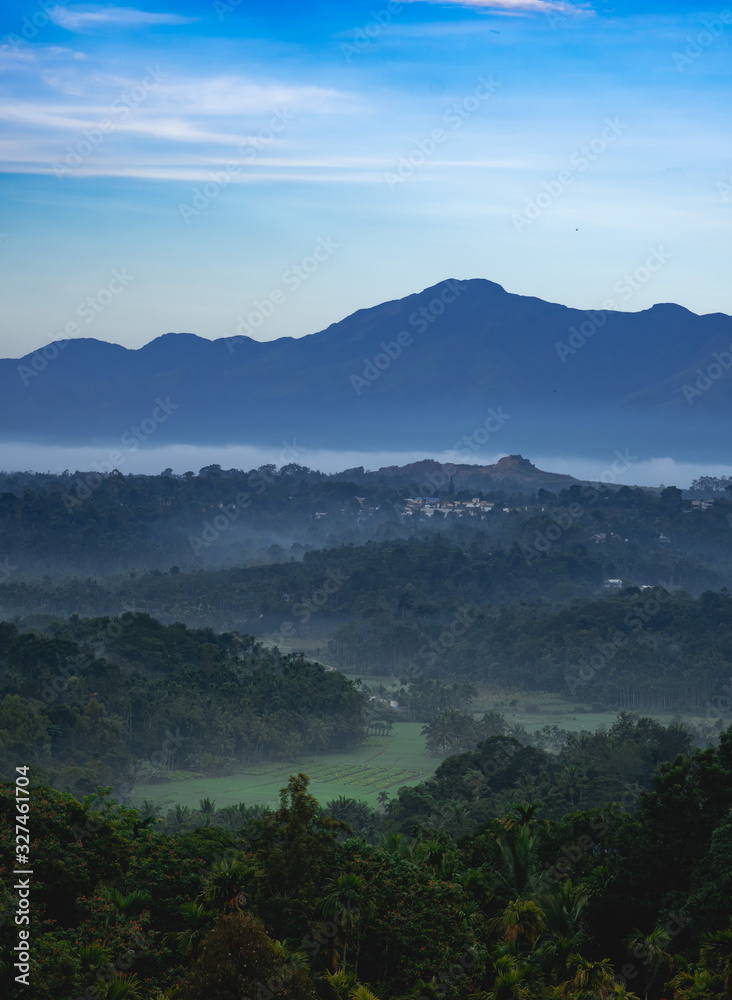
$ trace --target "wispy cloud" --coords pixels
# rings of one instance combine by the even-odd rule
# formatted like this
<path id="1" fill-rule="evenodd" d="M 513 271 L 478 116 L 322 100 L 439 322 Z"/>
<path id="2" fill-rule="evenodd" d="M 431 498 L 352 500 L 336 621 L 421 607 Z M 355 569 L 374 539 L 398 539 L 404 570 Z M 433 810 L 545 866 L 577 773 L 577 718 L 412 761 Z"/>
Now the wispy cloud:
<path id="1" fill-rule="evenodd" d="M 490 12 L 511 13 L 542 13 L 565 14 L 592 13 L 590 2 L 570 3 L 563 0 L 404 0 L 408 3 L 424 2 L 446 6 L 453 6 Z"/>
<path id="2" fill-rule="evenodd" d="M 94 5 L 90 4 L 67 7 L 57 6 L 50 9 L 48 13 L 50 18 L 56 25 L 71 31 L 81 31 L 98 27 L 118 26 L 135 27 L 159 25 L 182 25 L 196 22 L 198 18 L 184 16 L 172 13 L 142 11 L 135 8 Z"/>

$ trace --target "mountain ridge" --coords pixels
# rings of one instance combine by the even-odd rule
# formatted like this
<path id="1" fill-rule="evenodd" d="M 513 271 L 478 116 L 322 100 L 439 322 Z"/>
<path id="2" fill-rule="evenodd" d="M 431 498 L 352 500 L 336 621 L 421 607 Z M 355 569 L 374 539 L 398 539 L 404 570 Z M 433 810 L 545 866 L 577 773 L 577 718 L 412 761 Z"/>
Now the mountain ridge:
<path id="1" fill-rule="evenodd" d="M 483 451 L 585 456 L 627 448 L 644 457 L 717 458 L 727 450 L 720 423 L 732 402 L 732 382 L 725 369 L 715 378 L 718 355 L 726 359 L 732 340 L 732 317 L 719 312 L 699 315 L 673 303 L 660 303 L 640 312 L 581 310 L 512 293 L 488 279 L 449 279 L 408 296 L 363 309 L 310 335 L 263 341 L 240 337 L 210 340 L 188 332 L 169 332 L 133 349 L 86 337 L 55 343 L 19 358 L 0 360 L 0 435 L 6 440 L 62 444 L 113 443 L 157 408 L 157 399 L 170 400 L 170 419 L 156 425 L 154 444 L 278 444 L 296 437 L 303 447 L 372 450 L 415 448 L 444 452 L 466 438 L 475 440 Z M 493 412 L 505 412 L 508 418 L 485 434 Z M 688 387 L 700 379 L 704 389 L 690 394 Z"/>

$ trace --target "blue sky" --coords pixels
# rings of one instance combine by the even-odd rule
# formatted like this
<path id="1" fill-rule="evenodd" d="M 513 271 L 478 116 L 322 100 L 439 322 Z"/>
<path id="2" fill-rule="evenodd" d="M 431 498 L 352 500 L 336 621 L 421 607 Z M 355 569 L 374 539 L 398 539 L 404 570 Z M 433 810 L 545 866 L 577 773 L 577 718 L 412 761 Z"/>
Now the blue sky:
<path id="1" fill-rule="evenodd" d="M 79 333 L 136 348 L 167 331 L 190 331 L 210 339 L 230 335 L 252 311 L 263 315 L 254 335 L 261 339 L 309 334 L 363 307 L 408 294 L 451 276 L 490 278 L 510 290 L 584 308 L 602 307 L 622 277 L 640 267 L 654 247 L 670 259 L 621 306 L 636 311 L 659 301 L 676 301 L 696 312 L 732 312 L 729 254 L 732 196 L 730 10 L 679 3 L 540 0 L 264 3 L 259 0 L 124 4 L 5 4 L 0 15 L 1 119 L 0 356 L 16 357 L 60 337 L 88 296 L 99 306 Z M 272 307 L 266 305 L 292 267 L 304 267 L 300 288 Z M 319 263 L 311 255 L 321 239 L 335 248 Z"/>

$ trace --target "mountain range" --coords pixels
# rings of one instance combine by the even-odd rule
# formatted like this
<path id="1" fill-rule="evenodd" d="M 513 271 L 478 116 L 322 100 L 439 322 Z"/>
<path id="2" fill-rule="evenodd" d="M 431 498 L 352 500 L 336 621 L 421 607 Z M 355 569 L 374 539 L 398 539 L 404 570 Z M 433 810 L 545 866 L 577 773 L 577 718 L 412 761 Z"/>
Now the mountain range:
<path id="1" fill-rule="evenodd" d="M 585 311 L 511 293 L 492 281 L 450 279 L 415 294 L 359 311 L 317 333 L 263 343 L 244 335 L 212 341 L 187 333 L 167 333 L 136 351 L 85 337 L 46 345 L 19 359 L 0 360 L 0 436 L 5 440 L 65 445 L 96 444 L 131 449 L 175 443 L 279 445 L 296 442 L 299 448 L 386 451 L 413 449 L 454 452 L 457 462 L 483 465 L 488 456 L 510 452 L 575 457 L 629 452 L 640 458 L 668 455 L 678 460 L 720 460 L 727 452 L 727 418 L 732 400 L 732 317 L 722 314 L 697 315 L 678 305 L 660 304 L 641 312 Z"/>

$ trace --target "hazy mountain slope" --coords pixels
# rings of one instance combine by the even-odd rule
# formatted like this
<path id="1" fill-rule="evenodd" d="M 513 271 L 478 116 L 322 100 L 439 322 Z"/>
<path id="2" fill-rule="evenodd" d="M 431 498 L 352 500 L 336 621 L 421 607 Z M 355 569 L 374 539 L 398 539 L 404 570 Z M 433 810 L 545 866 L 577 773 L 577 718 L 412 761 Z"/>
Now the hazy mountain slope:
<path id="1" fill-rule="evenodd" d="M 677 305 L 659 305 L 639 313 L 606 312 L 588 313 L 508 292 L 490 281 L 444 282 L 415 295 L 360 311 L 316 334 L 262 343 L 246 338 L 211 342 L 189 334 L 167 334 L 134 351 L 88 339 L 72 340 L 20 359 L 0 361 L 0 432 L 4 438 L 63 443 L 122 442 L 127 431 L 147 420 L 147 443 L 185 442 L 279 444 L 284 438 L 312 448 L 450 448 L 467 438 L 465 461 L 480 451 L 586 454 L 627 448 L 639 455 L 670 454 L 677 458 L 718 457 L 724 441 L 721 419 L 732 400 L 732 380 L 724 366 L 732 337 L 732 317 L 720 314 L 698 316 Z"/>

